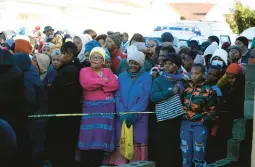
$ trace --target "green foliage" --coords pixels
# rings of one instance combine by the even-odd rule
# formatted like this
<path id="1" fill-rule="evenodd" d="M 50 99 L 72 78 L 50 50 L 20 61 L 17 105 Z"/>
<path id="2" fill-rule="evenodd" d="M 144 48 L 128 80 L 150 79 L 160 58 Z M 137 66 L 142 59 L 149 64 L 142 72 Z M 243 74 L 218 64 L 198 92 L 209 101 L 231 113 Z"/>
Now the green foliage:
<path id="1" fill-rule="evenodd" d="M 239 1 L 238 0 L 235 4 L 233 9 L 232 10 L 232 14 L 233 14 L 231 18 L 226 21 L 230 24 L 230 26 L 234 33 L 238 34 L 242 33 L 245 29 L 255 26 L 255 11 L 250 9 L 251 8 L 243 6 L 241 2 Z"/>

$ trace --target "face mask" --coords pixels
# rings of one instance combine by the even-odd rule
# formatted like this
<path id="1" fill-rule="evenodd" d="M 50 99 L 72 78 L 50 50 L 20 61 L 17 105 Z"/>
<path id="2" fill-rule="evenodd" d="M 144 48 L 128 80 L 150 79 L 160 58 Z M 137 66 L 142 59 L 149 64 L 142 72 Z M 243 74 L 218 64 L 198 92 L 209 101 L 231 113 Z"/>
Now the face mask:
<path id="1" fill-rule="evenodd" d="M 218 66 L 223 67 L 223 61 L 217 60 L 213 60 L 212 63 L 213 66 Z"/>
<path id="2" fill-rule="evenodd" d="M 52 34 L 48 37 L 51 38 L 55 37 L 54 36 L 54 34 Z"/>

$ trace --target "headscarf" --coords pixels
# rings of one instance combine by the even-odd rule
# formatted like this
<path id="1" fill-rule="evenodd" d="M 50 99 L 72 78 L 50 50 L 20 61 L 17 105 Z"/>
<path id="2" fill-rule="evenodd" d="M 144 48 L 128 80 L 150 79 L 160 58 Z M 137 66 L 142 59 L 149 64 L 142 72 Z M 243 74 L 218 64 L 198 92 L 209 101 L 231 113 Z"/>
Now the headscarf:
<path id="1" fill-rule="evenodd" d="M 40 78 L 42 81 L 45 77 L 47 73 L 50 63 L 50 58 L 49 56 L 44 54 L 38 53 L 36 56 L 37 63 L 39 67 L 40 73 Z"/>
<path id="2" fill-rule="evenodd" d="M 28 54 L 24 53 L 18 53 L 14 55 L 16 64 L 22 70 L 24 74 L 24 81 L 26 89 L 26 98 L 28 102 L 34 104 L 36 101 L 36 88 L 42 86 L 42 82 L 41 81 L 38 73 L 35 67 L 31 64 L 31 60 Z"/>
<path id="3" fill-rule="evenodd" d="M 211 55 L 216 51 L 217 48 L 218 50 L 218 43 L 217 42 L 213 42 L 212 44 L 208 46 L 204 53 L 204 56 Z"/>
<path id="4" fill-rule="evenodd" d="M 80 62 L 84 62 L 85 60 L 85 53 L 84 55 L 85 51 L 85 46 L 90 40 L 90 38 L 84 34 L 82 34 L 74 36 L 73 40 L 75 38 L 79 38 L 82 42 L 82 48 L 77 57 L 78 59 L 79 57 Z"/>

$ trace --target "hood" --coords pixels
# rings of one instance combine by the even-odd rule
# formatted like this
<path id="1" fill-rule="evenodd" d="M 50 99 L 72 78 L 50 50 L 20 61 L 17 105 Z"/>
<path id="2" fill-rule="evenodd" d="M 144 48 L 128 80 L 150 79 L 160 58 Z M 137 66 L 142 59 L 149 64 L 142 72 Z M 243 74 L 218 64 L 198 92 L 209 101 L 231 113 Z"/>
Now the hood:
<path id="1" fill-rule="evenodd" d="M 228 65 L 228 53 L 223 49 L 217 49 L 213 54 L 213 55 L 210 60 L 210 62 L 212 62 L 213 58 L 217 56 L 218 57 L 219 57 L 224 61 L 225 65 Z"/>
<path id="2" fill-rule="evenodd" d="M 84 34 L 79 34 L 81 35 L 75 35 L 73 39 L 76 37 L 80 38 L 82 42 L 82 48 L 80 52 L 77 57 L 79 58 L 80 62 L 83 62 L 85 59 L 85 53 L 84 55 L 85 51 L 85 46 L 89 41 L 90 43 L 91 39 L 88 35 Z"/>
<path id="3" fill-rule="evenodd" d="M 48 70 L 48 69 L 50 62 L 50 58 L 49 56 L 44 54 L 38 53 L 36 56 L 37 63 L 39 67 L 40 71 L 40 74 L 46 73 Z"/>
<path id="4" fill-rule="evenodd" d="M 216 50 L 217 48 L 218 50 L 218 46 L 219 47 L 217 42 L 213 42 L 212 44 L 207 47 L 204 53 L 204 56 L 206 56 L 210 54 L 213 55 L 213 54 Z"/>
<path id="5" fill-rule="evenodd" d="M 31 64 L 31 60 L 28 54 L 24 53 L 17 53 L 15 54 L 14 54 L 16 65 L 21 68 L 22 71 L 26 71 L 30 68 Z"/>

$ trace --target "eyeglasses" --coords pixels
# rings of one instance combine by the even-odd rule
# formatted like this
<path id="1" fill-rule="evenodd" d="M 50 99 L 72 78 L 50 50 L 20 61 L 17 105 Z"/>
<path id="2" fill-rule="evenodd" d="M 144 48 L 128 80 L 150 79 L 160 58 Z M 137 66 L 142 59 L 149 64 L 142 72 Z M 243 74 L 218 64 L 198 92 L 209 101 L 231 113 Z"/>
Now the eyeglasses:
<path id="1" fill-rule="evenodd" d="M 90 59 L 94 61 L 102 60 L 104 59 L 100 56 L 92 56 Z"/>

